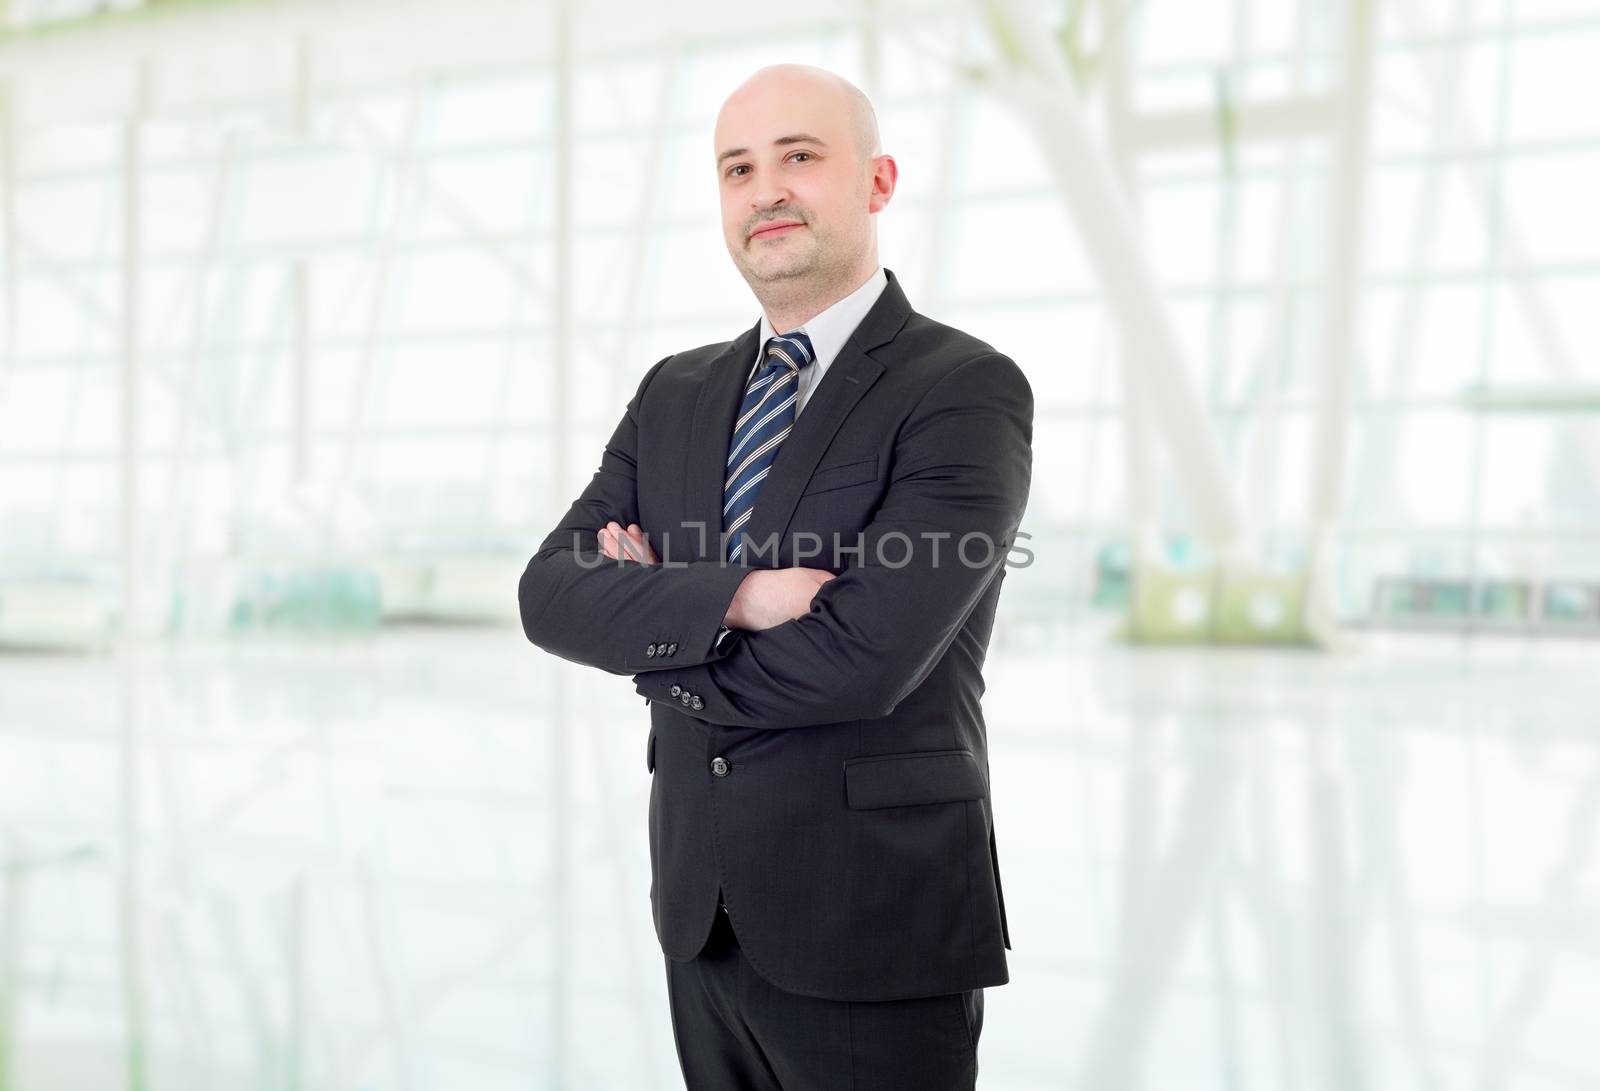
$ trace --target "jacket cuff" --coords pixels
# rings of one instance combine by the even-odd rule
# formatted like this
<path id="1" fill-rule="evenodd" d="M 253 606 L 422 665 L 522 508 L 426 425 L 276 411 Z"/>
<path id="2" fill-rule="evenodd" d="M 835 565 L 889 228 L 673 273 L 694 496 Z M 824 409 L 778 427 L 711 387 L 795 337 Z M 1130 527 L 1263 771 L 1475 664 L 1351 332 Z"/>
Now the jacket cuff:
<path id="1" fill-rule="evenodd" d="M 696 562 L 690 569 L 661 620 L 650 623 L 656 631 L 641 632 L 643 639 L 628 655 L 628 669 L 640 672 L 654 672 L 704 663 L 725 654 L 733 645 L 732 632 L 722 623 L 732 600 L 744 578 L 754 569 L 735 564 L 716 562 Z"/>

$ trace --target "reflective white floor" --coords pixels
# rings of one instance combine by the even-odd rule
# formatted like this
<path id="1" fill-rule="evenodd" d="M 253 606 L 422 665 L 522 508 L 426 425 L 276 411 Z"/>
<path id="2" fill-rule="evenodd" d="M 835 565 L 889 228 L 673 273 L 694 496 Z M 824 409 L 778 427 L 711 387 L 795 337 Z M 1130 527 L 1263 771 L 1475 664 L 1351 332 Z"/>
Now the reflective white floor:
<path id="1" fill-rule="evenodd" d="M 679 1084 L 647 898 L 645 710 L 626 680 L 581 671 L 539 654 L 514 630 L 422 629 L 366 640 L 246 643 L 146 653 L 122 671 L 112 659 L 0 657 L 0 1088 L 406 1091 L 677 1088 Z M 1600 1005 L 1600 691 L 1592 642 L 1371 638 L 1352 654 L 1128 649 L 1091 634 L 1010 634 L 992 650 L 986 701 L 1001 862 L 1014 941 L 1011 985 L 988 991 L 979 1086 L 990 1089 L 1518 1089 L 1600 1087 L 1593 1028 Z"/>

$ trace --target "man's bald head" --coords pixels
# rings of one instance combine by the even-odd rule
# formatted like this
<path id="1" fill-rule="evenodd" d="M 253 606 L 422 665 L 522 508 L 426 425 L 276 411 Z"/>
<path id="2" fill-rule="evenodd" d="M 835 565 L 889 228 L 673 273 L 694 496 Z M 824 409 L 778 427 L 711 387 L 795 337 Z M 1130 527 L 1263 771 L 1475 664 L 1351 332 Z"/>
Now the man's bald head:
<path id="1" fill-rule="evenodd" d="M 877 123 L 871 104 L 859 88 L 834 73 L 808 65 L 781 64 L 757 70 L 728 96 L 717 116 L 714 139 L 724 238 L 732 258 L 778 328 L 791 329 L 864 282 L 878 268 L 875 217 L 893 194 L 898 169 L 891 156 L 880 153 Z"/>
<path id="2" fill-rule="evenodd" d="M 862 161 L 881 153 L 879 132 L 875 111 L 868 97 L 854 84 L 833 72 L 815 66 L 799 64 L 777 64 L 758 69 L 729 95 L 723 106 L 723 113 L 738 100 L 772 93 L 810 97 L 814 101 L 832 98 L 846 120 Z"/>

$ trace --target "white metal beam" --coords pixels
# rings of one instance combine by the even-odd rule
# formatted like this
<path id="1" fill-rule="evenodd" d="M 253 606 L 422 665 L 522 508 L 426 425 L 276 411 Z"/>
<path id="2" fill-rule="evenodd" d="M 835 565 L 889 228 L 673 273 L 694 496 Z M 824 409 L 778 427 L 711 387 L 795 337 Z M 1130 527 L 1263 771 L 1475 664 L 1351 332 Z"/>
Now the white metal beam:
<path id="1" fill-rule="evenodd" d="M 140 68 L 135 96 L 123 125 L 120 172 L 121 196 L 121 223 L 119 313 L 119 425 L 120 485 L 119 496 L 121 627 L 125 635 L 138 634 L 138 611 L 140 477 L 139 473 L 142 281 L 140 263 L 143 249 L 141 203 L 142 185 L 141 157 L 144 117 L 149 102 L 151 77 L 148 67 Z"/>
<path id="2" fill-rule="evenodd" d="M 1343 33 L 1338 125 L 1333 146 L 1331 206 L 1327 226 L 1324 302 L 1316 410 L 1313 422 L 1313 458 L 1310 506 L 1311 535 L 1306 576 L 1306 625 L 1313 633 L 1331 639 L 1333 632 L 1331 573 L 1334 527 L 1341 508 L 1360 312 L 1359 300 L 1373 93 L 1376 18 L 1371 0 L 1347 0 Z"/>
<path id="3" fill-rule="evenodd" d="M 146 1050 L 150 1043 L 146 1006 L 142 892 L 139 715 L 140 707 L 136 645 L 143 633 L 140 552 L 140 410 L 142 281 L 140 263 L 143 251 L 142 157 L 145 117 L 152 96 L 153 74 L 148 60 L 139 65 L 134 95 L 122 127 L 121 183 L 120 370 L 119 378 L 120 516 L 120 615 L 117 647 L 119 718 L 118 768 L 120 837 L 117 879 L 117 927 L 126 1078 L 129 1091 L 143 1091 L 149 1086 Z"/>
<path id="4" fill-rule="evenodd" d="M 571 451 L 573 447 L 569 379 L 576 367 L 573 345 L 574 222 L 576 217 L 576 77 L 573 0 L 557 0 L 551 38 L 556 52 L 553 107 L 554 159 L 552 222 L 554 226 L 550 303 L 552 324 L 549 393 L 553 424 L 549 459 L 551 498 L 559 507 L 563 495 L 572 485 Z M 547 1076 L 553 1087 L 573 1086 L 568 1047 L 571 1023 L 573 843 L 571 816 L 573 791 L 570 730 L 573 705 L 570 675 L 562 664 L 550 662 L 551 698 L 548 711 L 549 753 L 547 802 L 550 963 Z"/>
<path id="5" fill-rule="evenodd" d="M 1155 436 L 1151 412 L 1151 395 L 1138 383 L 1142 370 L 1126 359 L 1137 348 L 1125 334 L 1118 338 L 1117 350 L 1124 363 L 1118 370 L 1122 391 L 1123 450 L 1130 539 L 1130 567 L 1136 573 L 1162 561 L 1157 504 L 1157 474 L 1154 462 Z M 1133 213 L 1138 195 L 1133 131 L 1135 124 L 1132 81 L 1132 58 L 1128 43 L 1128 20 L 1132 0 L 1101 0 L 1101 69 L 1104 87 L 1103 104 L 1111 168 Z"/>
<path id="6" fill-rule="evenodd" d="M 1297 94 L 1283 99 L 1240 105 L 1225 117 L 1212 107 L 1139 114 L 1132 119 L 1130 139 L 1139 152 L 1162 151 L 1195 147 L 1214 148 L 1225 143 L 1274 142 L 1323 133 L 1333 127 L 1338 114 L 1338 104 L 1331 94 Z"/>
<path id="7" fill-rule="evenodd" d="M 18 347 L 19 299 L 18 243 L 17 238 L 18 222 L 16 192 L 18 127 L 14 102 L 15 91 L 12 81 L 0 79 L 0 265 L 4 278 L 0 285 L 0 351 L 0 403 L 4 400 L 7 377 L 15 365 Z"/>
<path id="8" fill-rule="evenodd" d="M 940 108 L 939 132 L 944 136 L 937 144 L 936 167 L 927 187 L 926 226 L 921 236 L 926 247 L 923 259 L 923 283 L 920 294 L 928 313 L 942 313 L 948 296 L 948 257 L 959 209 L 955 198 L 967 154 L 969 135 L 968 82 L 965 76 L 965 48 L 968 38 L 964 25 L 957 23 L 952 26 L 948 70 L 949 80 Z"/>
<path id="9" fill-rule="evenodd" d="M 292 339 L 290 420 L 293 433 L 291 464 L 291 480 L 296 488 L 302 488 L 309 483 L 311 475 L 311 350 L 312 330 L 311 293 L 311 259 L 303 253 L 292 259 L 290 266 L 291 318 Z M 312 43 L 309 35 L 303 34 L 296 39 L 294 93 L 291 103 L 291 128 L 300 141 L 309 141 L 312 129 Z"/>

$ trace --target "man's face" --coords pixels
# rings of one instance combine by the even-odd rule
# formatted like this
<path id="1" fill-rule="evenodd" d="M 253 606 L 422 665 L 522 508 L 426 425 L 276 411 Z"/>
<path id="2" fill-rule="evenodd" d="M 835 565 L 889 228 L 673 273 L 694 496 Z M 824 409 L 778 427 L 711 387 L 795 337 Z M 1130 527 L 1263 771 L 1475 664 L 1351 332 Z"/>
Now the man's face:
<path id="1" fill-rule="evenodd" d="M 717 123 L 715 141 L 724 236 L 730 255 L 746 280 L 752 284 L 804 277 L 824 281 L 856 270 L 871 243 L 871 163 L 863 157 L 842 96 L 832 88 L 803 81 L 773 80 L 741 88 L 724 106 Z"/>

